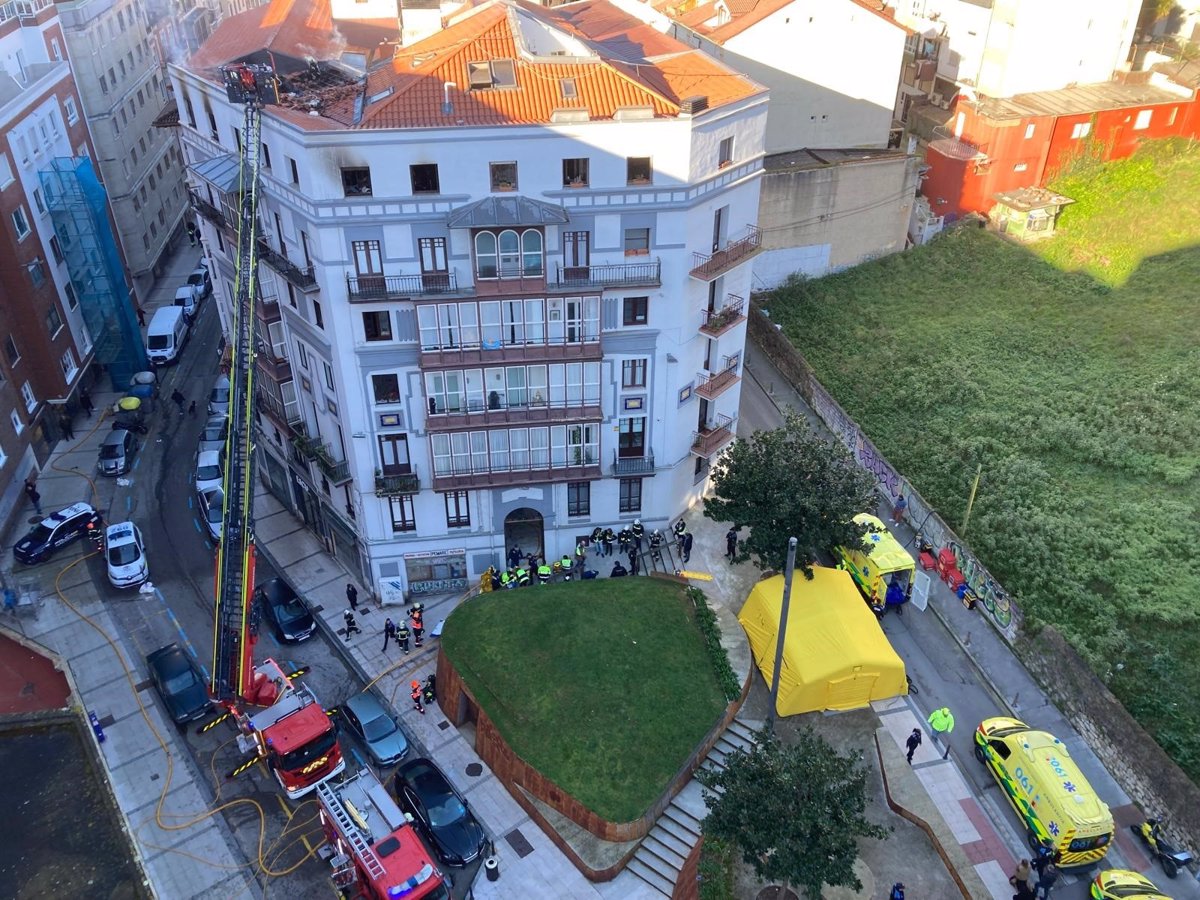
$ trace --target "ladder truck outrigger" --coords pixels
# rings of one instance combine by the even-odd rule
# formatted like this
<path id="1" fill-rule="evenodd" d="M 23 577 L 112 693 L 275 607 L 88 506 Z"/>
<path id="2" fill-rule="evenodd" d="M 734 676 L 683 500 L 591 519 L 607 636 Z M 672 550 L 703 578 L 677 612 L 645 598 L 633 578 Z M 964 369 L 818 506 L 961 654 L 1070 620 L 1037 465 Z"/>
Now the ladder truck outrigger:
<path id="1" fill-rule="evenodd" d="M 237 277 L 230 332 L 230 418 L 225 452 L 223 530 L 216 557 L 213 660 L 210 694 L 237 723 L 239 749 L 254 756 L 229 774 L 237 775 L 264 759 L 290 800 L 306 794 L 346 769 L 334 723 L 308 687 L 295 681 L 272 658 L 255 665 L 252 651 L 257 640 L 258 614 L 254 599 L 255 552 L 253 522 L 255 365 L 254 302 L 257 292 L 257 205 L 261 106 L 278 102 L 277 82 L 271 66 L 241 63 L 221 68 L 229 101 L 245 106 L 240 165 L 241 196 L 238 226 Z"/>

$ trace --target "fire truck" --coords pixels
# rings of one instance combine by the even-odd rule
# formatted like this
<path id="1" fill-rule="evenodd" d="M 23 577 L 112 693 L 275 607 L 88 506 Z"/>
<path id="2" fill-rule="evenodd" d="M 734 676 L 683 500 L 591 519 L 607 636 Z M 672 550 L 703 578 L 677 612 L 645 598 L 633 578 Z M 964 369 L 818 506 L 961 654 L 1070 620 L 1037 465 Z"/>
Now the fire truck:
<path id="1" fill-rule="evenodd" d="M 327 840 L 332 881 L 343 897 L 368 900 L 450 900 L 449 880 L 439 869 L 408 818 L 372 772 L 365 767 L 356 774 L 340 781 L 324 781 L 317 787 L 322 827 Z"/>
<path id="2" fill-rule="evenodd" d="M 258 292 L 257 261 L 260 109 L 278 101 L 278 84 L 271 66 L 236 64 L 221 69 L 229 102 L 244 105 L 244 124 L 240 164 L 240 207 L 237 225 L 237 270 L 228 359 L 230 384 L 229 425 L 225 451 L 223 530 L 216 558 L 213 658 L 210 696 L 224 706 L 239 728 L 238 745 L 253 757 L 229 774 L 237 775 L 264 759 L 290 799 L 301 797 L 346 768 L 334 725 L 312 692 L 270 658 L 255 666 L 253 659 L 260 613 L 253 598 L 255 557 L 253 506 L 254 473 L 255 369 L 254 303 Z"/>

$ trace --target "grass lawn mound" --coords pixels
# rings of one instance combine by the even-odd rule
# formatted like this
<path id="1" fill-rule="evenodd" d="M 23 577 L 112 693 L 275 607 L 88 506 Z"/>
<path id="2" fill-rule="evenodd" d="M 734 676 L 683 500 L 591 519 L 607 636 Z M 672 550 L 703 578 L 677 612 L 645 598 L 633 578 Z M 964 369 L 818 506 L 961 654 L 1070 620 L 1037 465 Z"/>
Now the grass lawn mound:
<path id="1" fill-rule="evenodd" d="M 642 577 L 625 577 L 491 592 L 461 606 L 447 619 L 441 640 L 444 651 L 476 699 L 516 754 L 602 818 L 618 823 L 636 820 L 658 799 L 687 758 L 722 713 L 726 706 L 694 617 L 693 607 L 678 584 Z"/>

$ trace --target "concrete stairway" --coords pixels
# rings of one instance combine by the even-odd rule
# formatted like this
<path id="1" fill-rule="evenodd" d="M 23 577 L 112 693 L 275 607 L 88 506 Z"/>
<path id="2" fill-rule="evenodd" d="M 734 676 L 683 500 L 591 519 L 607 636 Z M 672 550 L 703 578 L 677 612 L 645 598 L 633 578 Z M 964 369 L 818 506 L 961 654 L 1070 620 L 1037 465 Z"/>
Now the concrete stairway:
<path id="1" fill-rule="evenodd" d="M 708 814 L 702 798 L 704 789 L 694 777 L 674 799 L 644 839 L 626 869 L 661 894 L 671 897 L 682 866 L 699 839 L 702 819 Z M 728 755 L 736 748 L 748 751 L 754 744 L 754 735 L 762 723 L 735 718 L 699 767 L 708 770 L 721 770 Z"/>

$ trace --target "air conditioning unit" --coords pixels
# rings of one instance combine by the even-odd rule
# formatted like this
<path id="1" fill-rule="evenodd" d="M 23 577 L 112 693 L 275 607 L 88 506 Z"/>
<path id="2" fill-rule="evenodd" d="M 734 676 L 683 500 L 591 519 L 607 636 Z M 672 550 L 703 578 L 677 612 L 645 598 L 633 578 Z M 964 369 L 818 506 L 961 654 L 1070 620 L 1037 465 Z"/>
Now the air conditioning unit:
<path id="1" fill-rule="evenodd" d="M 932 93 L 929 98 L 931 103 L 937 106 L 941 106 L 943 98 L 941 93 Z"/>

